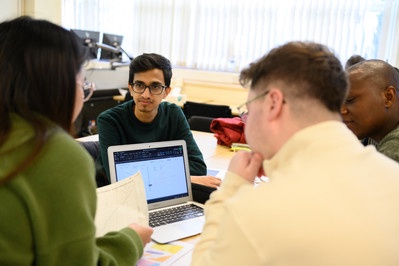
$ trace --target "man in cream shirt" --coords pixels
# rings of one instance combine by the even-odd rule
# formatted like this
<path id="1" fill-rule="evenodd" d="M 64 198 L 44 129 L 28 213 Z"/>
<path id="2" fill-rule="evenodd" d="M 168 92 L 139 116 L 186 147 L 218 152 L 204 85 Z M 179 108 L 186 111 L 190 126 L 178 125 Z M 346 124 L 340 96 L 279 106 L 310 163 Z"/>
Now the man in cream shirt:
<path id="1" fill-rule="evenodd" d="M 228 171 L 219 190 L 213 193 L 205 206 L 206 222 L 201 238 L 193 252 L 192 265 L 383 265 L 399 265 L 399 164 L 376 151 L 374 147 L 364 147 L 342 121 L 339 111 L 348 91 L 348 81 L 340 62 L 327 47 L 316 43 L 291 42 L 276 48 L 241 72 L 240 80 L 243 85 L 250 85 L 248 100 L 241 108 L 243 117 L 246 121 L 245 135 L 252 152 L 238 152 L 232 159 Z M 271 180 L 254 188 L 254 178 L 264 172 Z"/>

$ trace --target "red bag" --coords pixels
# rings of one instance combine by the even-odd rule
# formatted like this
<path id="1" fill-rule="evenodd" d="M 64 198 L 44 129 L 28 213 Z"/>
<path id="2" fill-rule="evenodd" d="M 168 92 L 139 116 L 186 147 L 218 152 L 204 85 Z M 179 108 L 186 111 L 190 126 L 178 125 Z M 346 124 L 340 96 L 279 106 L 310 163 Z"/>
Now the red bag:
<path id="1" fill-rule="evenodd" d="M 240 117 L 234 117 L 232 118 L 215 118 L 211 123 L 210 128 L 214 135 L 217 139 L 217 144 L 224 145 L 230 147 L 232 143 L 246 143 L 244 131 L 245 124 Z"/>

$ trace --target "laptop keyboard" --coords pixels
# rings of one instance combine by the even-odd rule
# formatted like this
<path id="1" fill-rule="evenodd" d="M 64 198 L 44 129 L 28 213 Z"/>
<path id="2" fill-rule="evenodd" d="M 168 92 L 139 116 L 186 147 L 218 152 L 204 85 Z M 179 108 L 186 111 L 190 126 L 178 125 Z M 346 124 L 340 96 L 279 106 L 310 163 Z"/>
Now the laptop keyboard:
<path id="1" fill-rule="evenodd" d="M 197 206 L 193 204 L 184 205 L 157 211 L 149 213 L 149 226 L 154 227 L 180 221 L 202 216 L 204 215 L 203 208 Z"/>

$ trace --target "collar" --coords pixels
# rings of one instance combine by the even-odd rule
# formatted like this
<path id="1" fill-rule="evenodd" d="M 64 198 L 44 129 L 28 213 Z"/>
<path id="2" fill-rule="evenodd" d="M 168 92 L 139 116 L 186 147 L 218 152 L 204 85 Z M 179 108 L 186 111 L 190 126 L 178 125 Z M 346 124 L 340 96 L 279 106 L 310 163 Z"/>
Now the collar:
<path id="1" fill-rule="evenodd" d="M 280 149 L 270 160 L 263 160 L 263 169 L 268 176 L 272 176 L 274 171 L 276 171 L 289 164 L 298 158 L 304 158 L 308 156 L 316 156 L 320 151 L 332 149 L 342 145 L 353 145 L 353 143 L 358 143 L 361 145 L 354 134 L 348 129 L 344 123 L 337 121 L 328 121 L 320 123 L 305 128 L 295 133 Z"/>

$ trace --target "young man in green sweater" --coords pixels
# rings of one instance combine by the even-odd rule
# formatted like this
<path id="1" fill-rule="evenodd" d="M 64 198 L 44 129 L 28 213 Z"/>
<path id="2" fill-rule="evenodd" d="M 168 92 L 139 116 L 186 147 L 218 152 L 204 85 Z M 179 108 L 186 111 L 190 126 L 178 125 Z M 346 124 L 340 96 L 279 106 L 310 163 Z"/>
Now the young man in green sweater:
<path id="1" fill-rule="evenodd" d="M 207 176 L 207 169 L 202 154 L 197 145 L 190 130 L 188 123 L 181 108 L 175 104 L 163 101 L 171 91 L 170 85 L 172 76 L 172 69 L 170 61 L 166 58 L 157 54 L 144 54 L 137 57 L 131 62 L 130 67 L 128 83 L 129 91 L 133 99 L 101 113 L 97 119 L 100 147 L 100 156 L 98 161 L 104 169 L 109 181 L 109 167 L 108 163 L 107 150 L 109 146 L 128 144 L 184 139 L 187 144 L 190 171 L 192 183 L 212 188 L 215 188 L 220 185 L 221 180 L 215 177 Z"/>

